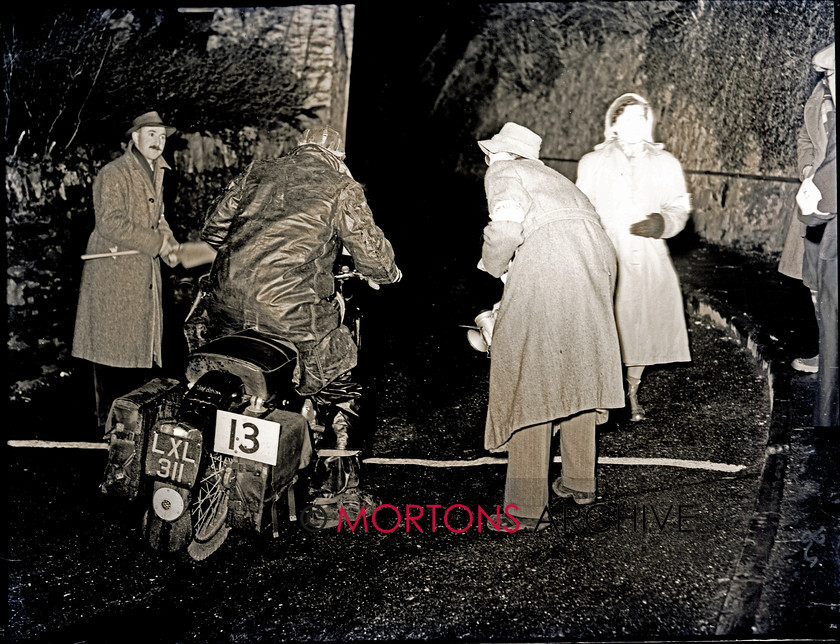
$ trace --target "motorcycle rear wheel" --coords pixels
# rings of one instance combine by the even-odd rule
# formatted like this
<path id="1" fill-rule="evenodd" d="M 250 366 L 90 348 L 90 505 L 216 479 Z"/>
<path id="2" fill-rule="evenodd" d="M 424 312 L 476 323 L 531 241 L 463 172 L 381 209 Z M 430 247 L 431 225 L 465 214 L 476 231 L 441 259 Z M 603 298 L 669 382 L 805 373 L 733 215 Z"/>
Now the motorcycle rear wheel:
<path id="1" fill-rule="evenodd" d="M 195 560 L 203 560 L 218 549 L 226 539 L 230 528 L 227 522 L 228 508 L 228 500 L 230 493 L 230 472 L 231 456 L 211 452 L 202 474 L 191 509 L 193 515 L 194 529 L 193 539 L 187 549 L 189 555 Z"/>

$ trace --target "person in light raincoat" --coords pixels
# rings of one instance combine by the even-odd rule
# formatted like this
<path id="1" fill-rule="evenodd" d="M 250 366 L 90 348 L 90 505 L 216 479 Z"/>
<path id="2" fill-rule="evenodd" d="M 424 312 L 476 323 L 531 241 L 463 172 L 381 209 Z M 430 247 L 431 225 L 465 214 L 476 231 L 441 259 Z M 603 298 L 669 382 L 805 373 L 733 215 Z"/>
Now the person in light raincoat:
<path id="1" fill-rule="evenodd" d="M 797 167 L 801 184 L 798 192 L 813 190 L 815 172 L 825 160 L 830 131 L 829 122 L 834 120 L 836 110 L 831 89 L 834 73 L 834 43 L 816 52 L 812 60 L 813 70 L 823 74 L 804 105 L 803 120 L 797 139 Z M 787 234 L 778 267 L 780 273 L 801 281 L 809 289 L 815 312 L 818 328 L 820 324 L 820 309 L 817 292 L 818 268 L 822 253 L 820 249 L 822 237 L 826 228 L 825 222 L 806 226 L 792 209 L 787 225 Z M 820 355 L 809 357 L 796 357 L 791 365 L 795 370 L 814 374 L 820 370 Z"/>
<path id="2" fill-rule="evenodd" d="M 562 463 L 561 476 L 552 483 L 554 493 L 584 506 L 596 499 L 596 424 L 599 410 L 623 408 L 622 366 L 613 310 L 616 264 L 615 253 L 592 205 L 574 184 L 538 159 L 542 137 L 525 127 L 509 121 L 492 139 L 477 141 L 489 166 L 484 179 L 490 220 L 485 228 L 480 268 L 497 277 L 507 276 L 492 335 L 488 410 L 485 428 L 485 448 L 509 453 L 505 492 L 506 516 L 501 518 L 504 531 L 537 530 L 549 525 L 540 520 L 548 503 L 548 479 L 553 429 L 558 430 Z"/>
<path id="3" fill-rule="evenodd" d="M 653 139 L 654 118 L 649 103 L 638 94 L 628 93 L 619 97 L 610 105 L 605 118 L 605 140 L 580 159 L 576 184 L 593 204 L 616 250 L 619 265 L 615 301 L 616 320 L 621 344 L 622 360 L 627 369 L 627 393 L 631 408 L 631 421 L 642 421 L 646 415 L 638 400 L 637 393 L 645 365 L 691 361 L 680 286 L 665 240 L 679 233 L 686 224 L 691 207 L 682 169 L 678 160 Z"/>
<path id="4" fill-rule="evenodd" d="M 819 384 L 814 405 L 813 422 L 814 427 L 836 430 L 840 424 L 840 399 L 838 385 L 838 286 L 837 259 L 837 180 L 836 157 L 836 90 L 834 43 L 814 55 L 814 66 L 824 69 L 831 98 L 831 109 L 827 112 L 824 126 L 827 134 L 827 139 L 824 158 L 809 181 L 804 181 L 797 195 L 797 201 L 800 211 L 799 220 L 810 228 L 824 228 L 812 268 L 816 290 L 817 319 L 819 326 Z"/>

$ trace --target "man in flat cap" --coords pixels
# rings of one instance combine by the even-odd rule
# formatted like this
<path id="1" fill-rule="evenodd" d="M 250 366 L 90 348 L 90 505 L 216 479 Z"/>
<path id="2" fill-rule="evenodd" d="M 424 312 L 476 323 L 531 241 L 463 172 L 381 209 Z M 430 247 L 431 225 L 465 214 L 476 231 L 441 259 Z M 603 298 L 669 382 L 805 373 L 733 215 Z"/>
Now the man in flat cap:
<path id="1" fill-rule="evenodd" d="M 170 167 L 162 156 L 168 138 L 176 129 L 165 124 L 155 110 L 136 117 L 125 135 L 129 138 L 124 154 L 102 168 L 93 184 L 95 226 L 87 245 L 87 259 L 83 267 L 73 341 L 72 355 L 93 363 L 98 426 L 104 427 L 113 400 L 144 384 L 150 377 L 154 365 L 162 366 L 162 289 L 160 259 L 174 267 L 178 245 L 164 216 L 163 187 L 164 170 Z"/>

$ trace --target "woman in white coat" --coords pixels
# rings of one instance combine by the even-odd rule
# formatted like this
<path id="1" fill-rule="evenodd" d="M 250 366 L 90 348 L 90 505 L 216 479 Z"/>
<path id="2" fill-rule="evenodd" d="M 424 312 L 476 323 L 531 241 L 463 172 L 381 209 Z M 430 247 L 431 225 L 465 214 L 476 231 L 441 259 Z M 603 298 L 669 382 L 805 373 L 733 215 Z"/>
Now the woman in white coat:
<path id="1" fill-rule="evenodd" d="M 690 357 L 682 298 L 677 275 L 664 240 L 674 236 L 684 228 L 691 208 L 681 164 L 662 144 L 653 142 L 653 115 L 648 102 L 638 94 L 628 93 L 619 97 L 610 106 L 605 117 L 605 140 L 579 161 L 577 185 L 592 202 L 615 248 L 618 259 L 618 276 L 615 300 L 615 309 L 623 362 L 627 369 L 627 385 L 632 421 L 644 420 L 645 414 L 636 395 L 646 365 L 690 361 Z"/>

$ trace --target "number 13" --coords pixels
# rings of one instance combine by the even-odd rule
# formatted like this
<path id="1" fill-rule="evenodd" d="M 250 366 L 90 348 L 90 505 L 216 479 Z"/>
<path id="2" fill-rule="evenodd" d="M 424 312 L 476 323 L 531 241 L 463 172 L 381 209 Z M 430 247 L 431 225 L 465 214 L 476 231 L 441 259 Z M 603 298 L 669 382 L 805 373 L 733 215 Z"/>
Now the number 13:
<path id="1" fill-rule="evenodd" d="M 249 431 L 242 439 L 242 442 L 248 441 L 251 446 L 240 445 L 237 450 L 248 454 L 252 454 L 258 451 L 260 446 L 259 442 L 257 438 L 259 434 L 259 430 L 257 426 L 249 422 L 242 423 L 242 428 Z M 237 449 L 235 442 L 237 426 L 237 418 L 231 418 L 229 445 L 229 450 L 236 451 Z"/>

